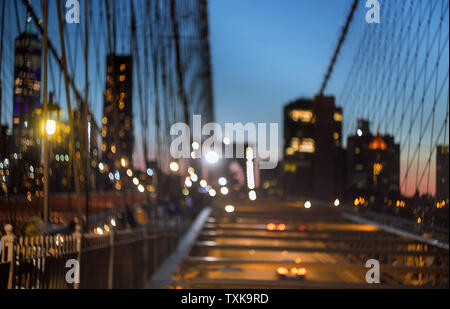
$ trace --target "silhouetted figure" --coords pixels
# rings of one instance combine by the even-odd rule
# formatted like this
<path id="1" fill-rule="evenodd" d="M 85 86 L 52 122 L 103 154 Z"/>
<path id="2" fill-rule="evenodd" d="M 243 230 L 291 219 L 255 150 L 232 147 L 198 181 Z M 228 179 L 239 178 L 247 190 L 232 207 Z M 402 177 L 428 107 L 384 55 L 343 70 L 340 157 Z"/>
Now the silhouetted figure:
<path id="1" fill-rule="evenodd" d="M 74 233 L 76 231 L 76 227 L 79 223 L 79 221 L 77 217 L 75 217 L 70 221 L 69 225 L 69 229 L 71 233 Z"/>
<path id="2" fill-rule="evenodd" d="M 117 220 L 118 228 L 121 229 L 127 228 L 126 227 L 126 221 L 123 214 L 121 213 L 117 213 Z"/>
<path id="3" fill-rule="evenodd" d="M 126 215 L 128 222 L 128 223 L 131 228 L 135 228 L 136 227 L 136 223 L 133 212 L 128 204 L 126 204 L 125 207 Z"/>

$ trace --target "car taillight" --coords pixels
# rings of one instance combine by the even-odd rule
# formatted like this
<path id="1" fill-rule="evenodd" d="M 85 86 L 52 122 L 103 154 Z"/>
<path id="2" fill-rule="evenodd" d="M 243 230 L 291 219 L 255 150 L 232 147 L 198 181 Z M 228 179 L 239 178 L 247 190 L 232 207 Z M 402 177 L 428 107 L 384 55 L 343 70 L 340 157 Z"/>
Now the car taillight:
<path id="1" fill-rule="evenodd" d="M 274 231 L 276 229 L 276 225 L 273 223 L 269 223 L 266 225 L 266 229 L 270 231 Z"/>
<path id="2" fill-rule="evenodd" d="M 277 230 L 280 231 L 284 231 L 286 229 L 286 225 L 284 224 L 278 224 L 277 226 Z"/>
<path id="3" fill-rule="evenodd" d="M 289 272 L 287 268 L 285 267 L 281 267 L 277 268 L 277 273 L 280 275 L 288 275 Z"/>
<path id="4" fill-rule="evenodd" d="M 302 276 L 306 274 L 306 268 L 298 268 L 297 271 L 297 275 L 302 275 Z"/>
<path id="5" fill-rule="evenodd" d="M 300 232 L 301 231 L 305 231 L 306 230 L 306 226 L 302 225 L 299 227 Z"/>

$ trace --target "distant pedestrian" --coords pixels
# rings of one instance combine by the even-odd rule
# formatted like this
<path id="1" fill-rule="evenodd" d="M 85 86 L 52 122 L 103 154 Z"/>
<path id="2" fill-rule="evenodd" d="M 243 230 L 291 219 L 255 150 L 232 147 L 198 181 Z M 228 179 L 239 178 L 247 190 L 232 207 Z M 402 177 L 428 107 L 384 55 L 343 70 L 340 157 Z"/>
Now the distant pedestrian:
<path id="1" fill-rule="evenodd" d="M 79 223 L 79 221 L 77 217 L 75 217 L 70 221 L 69 226 L 69 230 L 72 234 L 73 233 L 76 231 L 76 227 Z"/>
<path id="2" fill-rule="evenodd" d="M 125 207 L 126 212 L 126 216 L 128 221 L 128 223 L 131 228 L 135 228 L 137 224 L 136 223 L 134 216 L 134 214 L 131 208 L 127 203 Z"/>

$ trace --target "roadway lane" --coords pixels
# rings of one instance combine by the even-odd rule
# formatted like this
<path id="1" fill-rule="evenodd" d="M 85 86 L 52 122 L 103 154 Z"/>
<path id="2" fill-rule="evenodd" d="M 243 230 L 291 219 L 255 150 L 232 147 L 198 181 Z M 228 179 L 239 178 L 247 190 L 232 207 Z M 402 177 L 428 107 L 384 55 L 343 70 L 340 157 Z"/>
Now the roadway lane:
<path id="1" fill-rule="evenodd" d="M 395 265 L 387 267 L 393 274 L 382 274 L 382 282 L 386 287 L 401 283 L 415 283 L 398 270 L 417 272 L 416 262 L 412 262 L 407 254 L 411 248 L 417 249 L 417 242 L 387 233 L 372 225 L 352 222 L 342 217 L 342 208 L 315 202 L 310 209 L 306 209 L 303 202 L 248 202 L 246 203 L 234 203 L 235 213 L 226 213 L 223 206 L 228 203 L 222 203 L 214 208 L 206 222 L 190 254 L 175 277 L 181 287 L 213 287 L 218 288 L 245 287 L 245 283 L 267 288 L 286 287 L 296 288 L 307 287 L 374 287 L 366 284 L 365 277 L 367 269 L 363 266 L 367 259 L 394 252 L 393 257 L 383 258 L 382 264 Z M 305 267 L 307 271 L 306 280 L 279 280 L 276 270 L 280 267 Z M 285 224 L 284 231 L 268 231 L 266 227 L 268 223 Z M 434 269 L 430 268 L 430 272 L 443 273 L 440 267 Z M 446 272 L 448 277 L 448 266 Z"/>

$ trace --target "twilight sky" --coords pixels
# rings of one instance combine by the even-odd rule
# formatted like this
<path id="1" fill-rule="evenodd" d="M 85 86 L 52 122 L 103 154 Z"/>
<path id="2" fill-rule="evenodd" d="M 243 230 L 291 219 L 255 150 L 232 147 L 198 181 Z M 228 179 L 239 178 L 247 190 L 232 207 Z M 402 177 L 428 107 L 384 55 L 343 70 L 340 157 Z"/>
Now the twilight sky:
<path id="1" fill-rule="evenodd" d="M 338 38 L 340 26 L 344 21 L 351 4 L 351 0 L 326 0 L 322 1 L 292 0 L 210 0 L 210 16 L 211 38 L 215 98 L 216 102 L 216 118 L 218 122 L 278 122 L 282 125 L 282 109 L 283 105 L 300 96 L 313 96 L 318 91 Z"/>

